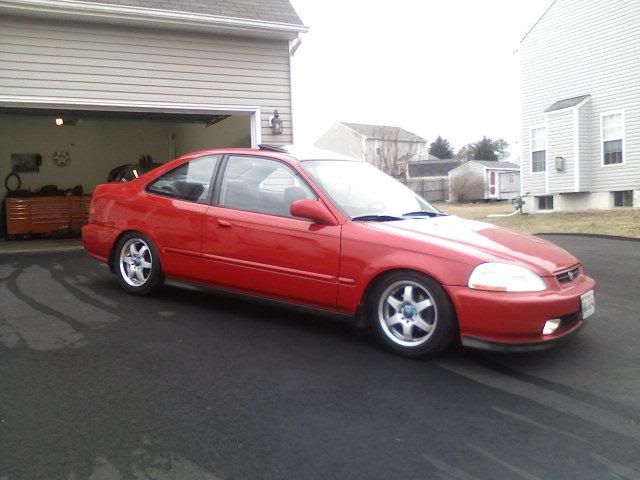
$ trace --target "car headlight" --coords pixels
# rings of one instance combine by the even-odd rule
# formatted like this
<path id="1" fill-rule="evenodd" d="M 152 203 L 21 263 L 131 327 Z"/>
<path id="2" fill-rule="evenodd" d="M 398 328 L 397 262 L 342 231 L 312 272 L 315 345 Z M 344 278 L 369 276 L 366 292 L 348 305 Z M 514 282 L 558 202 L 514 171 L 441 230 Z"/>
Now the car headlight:
<path id="1" fill-rule="evenodd" d="M 499 263 L 485 263 L 476 267 L 469 278 L 468 284 L 469 288 L 481 290 L 512 292 L 532 292 L 545 290 L 546 286 L 543 280 L 534 272 L 522 266 Z"/>

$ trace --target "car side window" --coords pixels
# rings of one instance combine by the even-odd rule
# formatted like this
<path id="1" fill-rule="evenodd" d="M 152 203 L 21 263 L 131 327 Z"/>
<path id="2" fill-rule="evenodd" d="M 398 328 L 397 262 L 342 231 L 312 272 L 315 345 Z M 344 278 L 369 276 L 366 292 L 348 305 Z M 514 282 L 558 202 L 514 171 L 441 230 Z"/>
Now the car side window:
<path id="1" fill-rule="evenodd" d="M 213 155 L 197 158 L 185 163 L 161 176 L 147 187 L 148 192 L 187 201 L 202 203 L 208 203 L 210 190 L 211 179 L 215 168 L 221 157 L 220 155 Z"/>
<path id="2" fill-rule="evenodd" d="M 281 216 L 291 217 L 290 206 L 294 201 L 302 199 L 316 199 L 315 195 L 307 185 L 292 169 L 280 162 L 263 158 L 247 156 L 229 156 L 222 183 L 219 202 L 221 206 L 242 210 Z"/>

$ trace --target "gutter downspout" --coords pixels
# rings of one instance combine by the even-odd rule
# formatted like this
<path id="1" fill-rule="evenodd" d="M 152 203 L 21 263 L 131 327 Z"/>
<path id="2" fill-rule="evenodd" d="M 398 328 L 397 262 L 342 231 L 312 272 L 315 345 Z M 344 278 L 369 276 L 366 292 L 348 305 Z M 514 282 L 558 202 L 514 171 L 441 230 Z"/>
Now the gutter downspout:
<path id="1" fill-rule="evenodd" d="M 294 105 L 293 82 L 293 58 L 302 41 L 301 37 L 297 37 L 297 38 L 289 42 L 289 84 L 290 88 L 291 108 L 290 118 L 291 138 L 291 143 L 295 145 L 294 126 Z"/>
<path id="2" fill-rule="evenodd" d="M 298 49 L 302 42 L 302 38 L 298 37 L 296 39 L 291 41 L 290 43 L 290 47 L 289 52 L 290 57 L 293 57 Z"/>

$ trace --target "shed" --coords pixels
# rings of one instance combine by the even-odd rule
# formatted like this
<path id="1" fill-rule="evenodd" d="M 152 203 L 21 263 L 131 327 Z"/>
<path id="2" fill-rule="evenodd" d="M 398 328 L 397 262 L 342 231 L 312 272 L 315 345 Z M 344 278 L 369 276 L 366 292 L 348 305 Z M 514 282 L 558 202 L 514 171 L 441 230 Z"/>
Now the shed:
<path id="1" fill-rule="evenodd" d="M 498 200 L 511 199 L 520 195 L 520 166 L 514 163 L 503 161 L 493 161 L 471 160 L 448 172 L 449 180 L 449 197 L 451 201 Z"/>

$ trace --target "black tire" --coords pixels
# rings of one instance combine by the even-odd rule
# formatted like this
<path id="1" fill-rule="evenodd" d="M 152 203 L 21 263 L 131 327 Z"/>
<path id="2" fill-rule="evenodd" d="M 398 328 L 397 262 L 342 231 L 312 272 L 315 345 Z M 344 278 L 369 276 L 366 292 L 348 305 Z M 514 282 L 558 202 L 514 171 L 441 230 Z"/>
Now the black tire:
<path id="1" fill-rule="evenodd" d="M 398 271 L 385 276 L 375 284 L 368 295 L 365 306 L 368 319 L 378 341 L 389 350 L 407 357 L 434 356 L 453 344 L 458 340 L 459 330 L 454 308 L 449 297 L 443 287 L 432 278 L 414 271 Z M 405 287 L 411 287 L 408 292 Z"/>
<path id="2" fill-rule="evenodd" d="M 20 176 L 16 173 L 14 172 L 10 172 L 5 178 L 5 182 L 4 182 L 7 192 L 12 193 L 17 191 L 20 190 L 21 184 L 21 180 Z M 17 186 L 14 188 L 10 188 L 10 184 L 9 180 L 14 176 L 17 180 Z"/>
<path id="3" fill-rule="evenodd" d="M 122 236 L 118 242 L 113 257 L 113 268 L 120 284 L 125 291 L 131 294 L 142 296 L 148 295 L 163 285 L 164 278 L 157 250 L 149 238 L 140 232 L 131 232 Z M 133 255 L 132 246 L 140 255 Z M 126 257 L 132 259 L 127 262 Z"/>

